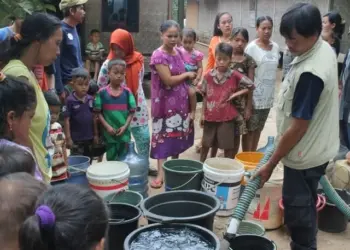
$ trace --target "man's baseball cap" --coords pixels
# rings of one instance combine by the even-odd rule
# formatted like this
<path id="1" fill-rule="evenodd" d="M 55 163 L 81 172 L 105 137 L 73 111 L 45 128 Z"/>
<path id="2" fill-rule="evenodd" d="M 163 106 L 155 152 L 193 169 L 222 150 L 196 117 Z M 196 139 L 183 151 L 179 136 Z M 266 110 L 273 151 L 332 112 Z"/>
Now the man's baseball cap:
<path id="1" fill-rule="evenodd" d="M 87 0 L 61 0 L 60 4 L 59 5 L 60 10 L 61 10 L 69 8 L 80 5 L 83 5 L 87 3 L 89 1 Z"/>

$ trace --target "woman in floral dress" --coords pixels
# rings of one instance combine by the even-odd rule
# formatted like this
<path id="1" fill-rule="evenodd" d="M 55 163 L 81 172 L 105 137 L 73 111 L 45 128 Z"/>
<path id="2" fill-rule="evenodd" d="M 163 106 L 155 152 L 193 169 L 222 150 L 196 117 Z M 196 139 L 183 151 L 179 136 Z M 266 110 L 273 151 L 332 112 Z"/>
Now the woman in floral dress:
<path id="1" fill-rule="evenodd" d="M 190 118 L 189 91 L 189 87 L 186 83 L 186 80 L 195 78 L 197 73 L 191 72 L 185 72 L 185 67 L 181 56 L 176 48 L 180 29 L 178 24 L 174 21 L 168 20 L 162 24 L 160 30 L 162 34 L 163 45 L 153 52 L 150 65 L 152 70 L 152 117 L 153 121 L 152 126 L 151 158 L 157 159 L 158 177 L 150 184 L 154 188 L 160 188 L 163 183 L 163 177 L 162 166 L 165 160 L 169 157 L 178 158 L 178 156 L 192 146 L 194 142 L 194 133 L 193 122 Z"/>
<path id="2" fill-rule="evenodd" d="M 125 84 L 132 92 L 137 103 L 137 109 L 131 124 L 131 131 L 135 141 L 137 150 L 140 155 L 148 159 L 150 146 L 150 135 L 148 121 L 149 117 L 148 113 L 147 104 L 142 86 L 144 74 L 144 60 L 142 54 L 136 51 L 135 48 L 133 39 L 131 35 L 128 31 L 121 29 L 117 29 L 111 34 L 110 45 L 110 51 L 107 59 L 101 67 L 98 79 L 98 84 L 100 88 L 105 87 L 108 83 L 108 61 L 115 59 L 121 59 L 125 61 L 127 65 L 126 80 Z"/>

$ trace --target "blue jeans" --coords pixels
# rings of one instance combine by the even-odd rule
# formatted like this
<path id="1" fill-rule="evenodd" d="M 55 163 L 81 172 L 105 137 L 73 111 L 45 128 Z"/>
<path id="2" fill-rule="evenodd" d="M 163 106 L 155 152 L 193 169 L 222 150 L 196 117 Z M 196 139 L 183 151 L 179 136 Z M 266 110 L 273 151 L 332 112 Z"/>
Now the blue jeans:
<path id="1" fill-rule="evenodd" d="M 325 174 L 325 170 L 328 164 L 328 162 L 320 166 L 304 170 L 297 170 L 284 166 L 284 179 L 282 195 L 285 209 L 284 212 L 284 220 L 290 232 L 292 241 L 291 246 L 292 250 L 317 250 L 317 242 L 316 238 L 317 232 L 317 213 L 316 209 L 317 193 L 318 184 L 321 177 Z"/>

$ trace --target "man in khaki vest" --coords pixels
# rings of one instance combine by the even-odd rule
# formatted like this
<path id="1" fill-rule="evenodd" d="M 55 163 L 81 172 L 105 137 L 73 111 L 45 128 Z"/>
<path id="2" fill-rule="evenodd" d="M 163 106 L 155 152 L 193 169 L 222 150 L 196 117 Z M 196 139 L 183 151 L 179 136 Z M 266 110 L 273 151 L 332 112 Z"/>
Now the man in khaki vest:
<path id="1" fill-rule="evenodd" d="M 339 148 L 339 122 L 337 62 L 335 54 L 330 45 L 320 39 L 322 27 L 321 15 L 319 9 L 311 4 L 299 3 L 290 8 L 282 17 L 280 28 L 280 33 L 284 36 L 289 50 L 295 58 L 291 64 L 291 68 L 283 81 L 278 98 L 277 107 L 277 126 L 278 132 L 275 152 L 265 166 L 256 174 L 261 176 L 263 186 L 280 160 L 284 165 L 284 173 L 283 196 L 285 222 L 290 231 L 292 240 L 291 245 L 291 250 L 317 250 L 317 244 L 317 220 L 316 204 L 318 183 L 325 171 L 329 161 L 336 155 Z"/>

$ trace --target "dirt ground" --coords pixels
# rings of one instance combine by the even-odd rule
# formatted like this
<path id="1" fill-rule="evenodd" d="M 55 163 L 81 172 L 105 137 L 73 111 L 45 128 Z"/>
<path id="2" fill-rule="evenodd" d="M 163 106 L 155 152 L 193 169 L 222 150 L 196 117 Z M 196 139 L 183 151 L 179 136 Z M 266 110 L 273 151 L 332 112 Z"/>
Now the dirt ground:
<path id="1" fill-rule="evenodd" d="M 318 250 L 327 250 L 332 249 L 337 250 L 346 249 L 350 249 L 350 225 L 345 232 L 338 234 L 331 234 L 319 231 L 318 236 Z M 290 238 L 286 232 L 287 231 L 283 227 L 277 230 L 269 231 L 266 233 L 266 237 L 274 241 L 277 245 L 279 250 L 288 250 L 291 248 L 289 246 Z M 259 143 L 259 147 L 266 145 L 268 136 L 276 136 L 276 113 L 275 109 L 272 109 L 266 124 L 265 128 L 262 133 L 261 139 Z M 223 234 L 226 230 L 226 226 L 230 218 L 224 218 L 216 217 L 214 224 L 214 231 L 218 237 L 222 237 Z M 180 156 L 182 158 L 199 160 L 199 155 L 195 152 L 195 148 L 193 147 Z M 195 144 L 199 143 L 202 133 L 202 131 L 197 122 L 196 121 L 195 128 Z M 151 188 L 149 192 L 151 196 L 165 191 L 163 189 L 155 190 Z M 207 54 L 207 48 L 204 46 L 198 46 L 199 50 L 203 51 L 203 53 Z M 277 83 L 277 89 L 281 79 L 281 73 L 279 72 Z M 202 107 L 200 103 L 197 108 L 197 117 L 199 117 L 200 108 Z M 151 165 L 155 167 L 157 163 L 151 159 Z M 141 221 L 141 225 L 145 225 L 145 221 L 143 218 Z M 206 65 L 206 56 L 204 59 L 203 65 Z M 149 105 L 150 108 L 150 102 Z"/>

